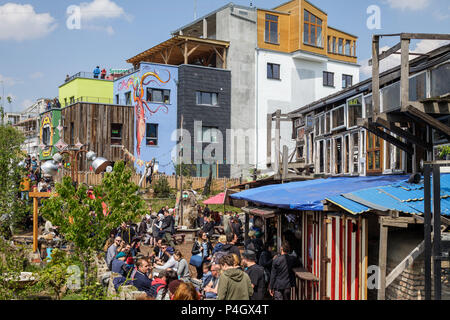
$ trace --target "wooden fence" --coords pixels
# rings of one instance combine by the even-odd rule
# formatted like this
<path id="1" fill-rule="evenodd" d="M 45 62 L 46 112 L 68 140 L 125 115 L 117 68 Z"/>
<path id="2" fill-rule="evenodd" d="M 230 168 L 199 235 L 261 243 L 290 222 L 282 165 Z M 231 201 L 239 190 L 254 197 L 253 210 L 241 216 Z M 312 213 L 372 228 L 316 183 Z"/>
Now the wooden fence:
<path id="1" fill-rule="evenodd" d="M 240 183 L 240 178 L 212 178 L 211 191 L 224 191 L 224 189 L 236 185 Z M 101 182 L 104 174 L 97 174 L 90 172 L 78 172 L 78 182 L 83 183 L 94 186 L 99 185 Z M 191 180 L 192 184 L 192 189 L 196 190 L 203 189 L 207 180 L 207 177 L 193 177 L 189 178 L 183 177 L 183 184 L 186 188 Z M 155 175 L 153 178 L 153 183 L 159 179 L 164 176 L 166 177 L 169 184 L 171 188 L 179 188 L 180 184 L 180 176 L 177 182 L 175 175 L 169 176 L 161 175 Z M 131 179 L 135 184 L 139 184 L 141 176 L 137 174 L 134 174 Z M 55 182 L 61 182 L 63 175 L 60 172 L 55 178 Z M 150 185 L 144 180 L 142 184 L 142 188 L 150 188 Z M 69 175 L 71 174 L 66 172 L 64 175 Z"/>

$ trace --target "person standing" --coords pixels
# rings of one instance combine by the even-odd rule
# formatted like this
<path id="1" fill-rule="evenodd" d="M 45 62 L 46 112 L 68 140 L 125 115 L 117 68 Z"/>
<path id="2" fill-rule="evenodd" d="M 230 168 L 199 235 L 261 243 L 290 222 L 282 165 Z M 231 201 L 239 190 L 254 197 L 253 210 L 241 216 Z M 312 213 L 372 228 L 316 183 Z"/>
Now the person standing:
<path id="1" fill-rule="evenodd" d="M 201 279 L 203 275 L 203 264 L 205 261 L 210 260 L 210 256 L 212 251 L 212 247 L 211 243 L 208 239 L 206 233 L 201 230 L 198 232 L 198 236 L 194 243 L 193 247 L 191 251 L 192 255 L 197 255 L 201 254 L 202 258 L 202 262 L 200 266 L 196 266 L 197 274 L 197 279 Z"/>
<path id="2" fill-rule="evenodd" d="M 219 282 L 217 292 L 218 292 L 217 299 L 220 300 L 249 300 L 253 293 L 253 289 L 251 281 L 249 277 L 246 273 L 239 269 L 234 266 L 234 259 L 232 255 L 226 255 L 221 258 L 219 263 L 223 271 L 219 278 Z"/>
<path id="3" fill-rule="evenodd" d="M 295 287 L 295 275 L 292 268 L 299 266 L 299 261 L 292 256 L 289 255 L 290 247 L 288 243 L 284 242 L 281 247 L 281 254 L 275 257 L 273 261 L 270 279 L 269 284 L 269 293 L 273 296 L 274 300 L 290 300 L 291 290 L 292 287 Z"/>
<path id="4" fill-rule="evenodd" d="M 165 217 L 162 224 L 161 230 L 163 234 L 163 239 L 167 241 L 167 242 L 171 247 L 175 247 L 175 244 L 172 238 L 173 233 L 174 235 L 175 227 L 175 221 L 172 214 L 171 214 L 169 210 L 167 210 L 163 213 Z"/>
<path id="5" fill-rule="evenodd" d="M 101 70 L 101 79 L 105 79 L 107 72 L 104 68 Z"/>
<path id="6" fill-rule="evenodd" d="M 256 263 L 256 256 L 255 252 L 251 251 L 245 251 L 243 254 L 243 263 L 245 270 L 249 277 L 251 281 L 254 292 L 250 299 L 251 300 L 263 300 L 266 291 L 264 275 L 264 268 Z"/>
<path id="7" fill-rule="evenodd" d="M 99 66 L 95 66 L 97 67 L 93 70 L 94 78 L 98 79 L 100 72 L 101 72 Z"/>

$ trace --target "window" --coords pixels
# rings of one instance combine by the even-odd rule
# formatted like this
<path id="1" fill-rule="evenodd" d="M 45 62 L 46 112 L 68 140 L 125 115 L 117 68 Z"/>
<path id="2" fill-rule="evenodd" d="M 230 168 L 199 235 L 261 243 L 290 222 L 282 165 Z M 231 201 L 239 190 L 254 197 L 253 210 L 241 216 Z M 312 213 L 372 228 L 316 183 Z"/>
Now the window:
<path id="1" fill-rule="evenodd" d="M 341 174 L 342 172 L 342 137 L 338 137 L 340 138 L 335 138 L 334 143 L 334 155 L 335 159 L 334 165 L 335 163 L 335 169 L 334 173 L 337 174 Z"/>
<path id="2" fill-rule="evenodd" d="M 278 16 L 273 15 L 269 14 L 266 14 L 265 19 L 265 42 L 274 44 L 278 44 Z"/>
<path id="3" fill-rule="evenodd" d="M 351 75 L 347 75 L 343 74 L 342 77 L 342 88 L 344 89 L 352 86 L 352 77 Z"/>
<path id="4" fill-rule="evenodd" d="M 148 123 L 146 125 L 146 145 L 151 146 L 157 146 L 158 144 L 158 124 Z"/>
<path id="5" fill-rule="evenodd" d="M 204 164 L 197 164 L 197 171 L 196 173 L 197 177 L 208 177 L 211 169 L 212 172 L 212 177 L 216 177 L 217 175 L 217 165 L 215 164 L 208 164 L 202 163 Z"/>
<path id="6" fill-rule="evenodd" d="M 450 92 L 450 63 L 446 63 L 436 68 L 431 70 L 430 75 L 431 73 L 431 97 L 436 97 L 441 96 Z"/>
<path id="7" fill-rule="evenodd" d="M 197 105 L 206 105 L 215 106 L 217 105 L 218 95 L 217 93 L 196 91 L 196 95 L 197 101 Z"/>
<path id="8" fill-rule="evenodd" d="M 151 88 L 147 88 L 147 101 L 160 103 L 169 104 L 170 104 L 170 90 L 155 89 Z"/>
<path id="9" fill-rule="evenodd" d="M 332 51 L 332 46 L 331 41 L 332 37 L 330 36 L 328 36 L 327 46 L 328 48 L 328 52 L 331 53 Z"/>
<path id="10" fill-rule="evenodd" d="M 382 112 L 392 111 L 400 108 L 401 105 L 400 100 L 400 82 L 397 82 L 393 84 L 388 86 L 381 89 Z"/>
<path id="11" fill-rule="evenodd" d="M 318 47 L 323 47 L 322 40 L 322 20 L 304 9 L 304 37 L 303 42 L 306 44 Z"/>
<path id="12" fill-rule="evenodd" d="M 363 100 L 362 94 L 361 96 L 355 97 L 347 101 L 347 124 L 348 128 L 354 127 L 357 126 L 357 120 L 358 118 L 362 118 L 362 98 Z"/>
<path id="13" fill-rule="evenodd" d="M 351 158 L 350 153 L 350 135 L 345 135 L 344 140 L 344 154 L 345 158 L 344 167 L 344 172 L 345 174 L 349 174 L 350 172 L 350 162 Z"/>
<path id="14" fill-rule="evenodd" d="M 71 97 L 70 98 L 70 104 L 74 104 L 75 102 L 75 97 L 73 96 Z"/>
<path id="15" fill-rule="evenodd" d="M 198 127 L 197 137 L 197 141 L 205 143 L 217 143 L 218 139 L 218 128 L 212 127 Z"/>
<path id="16" fill-rule="evenodd" d="M 70 125 L 70 145 L 74 145 L 74 122 L 71 122 Z"/>
<path id="17" fill-rule="evenodd" d="M 377 136 L 369 132 L 368 131 L 367 138 L 367 173 L 382 173 L 382 148 L 381 139 Z"/>
<path id="18" fill-rule="evenodd" d="M 118 124 L 112 123 L 111 126 L 111 145 L 122 145 L 122 124 Z"/>
<path id="19" fill-rule="evenodd" d="M 344 106 L 341 106 L 337 108 L 332 110 L 332 130 L 340 129 L 341 128 L 345 126 L 345 121 Z"/>
<path id="20" fill-rule="evenodd" d="M 334 87 L 334 73 L 325 71 L 323 73 L 323 86 Z"/>
<path id="21" fill-rule="evenodd" d="M 352 52 L 354 57 L 356 57 L 356 41 L 353 41 L 353 51 Z"/>
<path id="22" fill-rule="evenodd" d="M 339 38 L 338 43 L 338 52 L 339 54 L 343 54 L 343 39 L 341 38 Z"/>
<path id="23" fill-rule="evenodd" d="M 116 94 L 115 96 L 116 100 L 115 98 L 116 101 L 116 104 L 119 104 L 120 100 L 119 98 L 119 94 Z"/>
<path id="24" fill-rule="evenodd" d="M 131 101 L 131 91 L 127 92 L 125 94 L 125 103 L 126 105 L 130 105 L 132 104 Z"/>
<path id="25" fill-rule="evenodd" d="M 267 78 L 269 79 L 273 79 L 280 80 L 280 66 L 279 64 L 267 63 Z"/>
<path id="26" fill-rule="evenodd" d="M 350 40 L 346 40 L 345 45 L 345 55 L 350 56 L 351 56 L 351 42 Z"/>
<path id="27" fill-rule="evenodd" d="M 330 174 L 331 172 L 331 165 L 332 149 L 331 144 L 332 146 L 332 142 L 329 138 L 326 142 L 326 173 Z"/>
<path id="28" fill-rule="evenodd" d="M 49 126 L 42 128 L 42 141 L 45 146 L 51 145 L 50 144 L 50 137 L 51 135 L 50 128 Z"/>
<path id="29" fill-rule="evenodd" d="M 326 113 L 325 120 L 325 134 L 327 134 L 331 133 L 331 113 L 330 111 Z"/>
<path id="30" fill-rule="evenodd" d="M 352 138 L 352 173 L 355 174 L 359 173 L 359 132 L 358 132 L 351 134 Z"/>
<path id="31" fill-rule="evenodd" d="M 319 157 L 319 172 L 317 173 L 324 173 L 325 169 L 325 162 L 324 145 L 325 140 L 322 140 L 318 142 L 318 151 L 317 153 Z"/>
<path id="32" fill-rule="evenodd" d="M 373 106 L 372 95 L 369 95 L 364 97 L 365 111 L 365 118 L 372 118 L 373 112 Z"/>
<path id="33" fill-rule="evenodd" d="M 333 37 L 332 44 L 332 52 L 335 53 L 336 53 L 336 39 L 337 41 L 336 37 Z"/>
<path id="34" fill-rule="evenodd" d="M 303 140 L 305 131 L 305 129 L 303 126 L 302 128 L 298 128 L 297 131 L 297 140 Z"/>

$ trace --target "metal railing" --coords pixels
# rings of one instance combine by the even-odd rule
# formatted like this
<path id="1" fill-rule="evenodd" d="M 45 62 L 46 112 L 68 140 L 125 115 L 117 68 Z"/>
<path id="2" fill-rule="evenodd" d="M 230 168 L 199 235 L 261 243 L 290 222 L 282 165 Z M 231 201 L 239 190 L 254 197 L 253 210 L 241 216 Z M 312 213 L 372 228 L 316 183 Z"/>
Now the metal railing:
<path id="1" fill-rule="evenodd" d="M 95 103 L 108 104 L 113 104 L 114 102 L 115 101 L 111 98 L 97 97 L 81 96 L 83 97 L 78 97 L 74 99 L 72 99 L 66 102 L 67 101 L 62 101 L 61 103 L 62 107 L 66 107 L 79 102 Z"/>
<path id="2" fill-rule="evenodd" d="M 107 74 L 103 79 L 100 73 L 97 77 L 95 77 L 93 72 L 79 72 L 74 75 L 65 79 L 65 83 L 69 82 L 77 78 L 95 79 L 99 79 L 107 81 L 113 81 L 113 79 L 107 79 L 108 75 Z"/>

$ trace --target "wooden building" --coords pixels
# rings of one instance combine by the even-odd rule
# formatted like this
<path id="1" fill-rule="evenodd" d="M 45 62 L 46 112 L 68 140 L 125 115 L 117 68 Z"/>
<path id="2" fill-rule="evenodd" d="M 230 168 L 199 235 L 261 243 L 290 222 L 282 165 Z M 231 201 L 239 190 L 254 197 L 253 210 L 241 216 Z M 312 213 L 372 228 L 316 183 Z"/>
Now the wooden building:
<path id="1" fill-rule="evenodd" d="M 131 151 L 134 147 L 134 108 L 130 106 L 79 102 L 61 110 L 61 116 L 63 129 L 61 149 L 66 146 L 86 145 L 86 149 L 96 152 L 98 156 L 101 156 L 111 161 L 125 160 L 124 152 L 122 146 Z M 79 161 L 79 171 L 86 171 L 90 168 L 87 165 L 85 155 L 81 153 Z"/>

